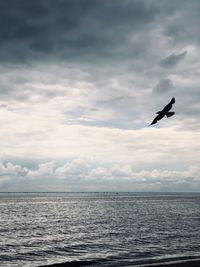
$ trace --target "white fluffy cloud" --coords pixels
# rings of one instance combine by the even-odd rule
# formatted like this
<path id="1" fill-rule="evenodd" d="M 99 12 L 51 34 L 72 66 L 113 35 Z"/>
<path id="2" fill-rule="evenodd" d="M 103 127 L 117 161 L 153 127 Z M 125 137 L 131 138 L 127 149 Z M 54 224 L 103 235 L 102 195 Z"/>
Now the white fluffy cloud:
<path id="1" fill-rule="evenodd" d="M 13 180 L 17 179 L 17 178 L 22 176 L 23 177 L 27 175 L 28 169 L 17 164 L 13 164 L 12 162 L 8 162 L 6 163 L 0 162 L 0 185 L 5 184 L 3 183 L 7 182 L 12 184 Z"/>
<path id="2" fill-rule="evenodd" d="M 200 189 L 199 185 L 200 179 L 199 173 L 200 169 L 199 165 L 186 167 L 180 170 L 151 169 L 147 170 L 135 170 L 134 166 L 130 164 L 102 164 L 89 160 L 78 158 L 62 164 L 51 161 L 38 164 L 36 168 L 24 167 L 10 162 L 6 163 L 1 163 L 0 168 L 1 185 L 4 190 L 9 191 L 13 191 L 13 183 L 18 185 L 18 192 L 20 187 L 27 191 L 77 191 L 100 191 L 104 190 L 111 191 L 115 190 L 120 191 L 139 191 L 142 189 L 145 191 L 166 191 L 195 191 Z"/>
<path id="3" fill-rule="evenodd" d="M 48 162 L 39 164 L 38 169 L 36 170 L 29 170 L 27 174 L 27 177 L 46 177 L 44 176 L 52 177 L 54 174 L 55 168 L 56 166 L 54 161 L 52 161 Z"/>
<path id="4" fill-rule="evenodd" d="M 28 169 L 19 165 L 13 164 L 12 162 L 8 162 L 4 164 L 1 161 L 0 166 L 0 175 L 2 176 L 6 175 L 11 176 L 15 176 L 26 175 L 28 171 Z"/>

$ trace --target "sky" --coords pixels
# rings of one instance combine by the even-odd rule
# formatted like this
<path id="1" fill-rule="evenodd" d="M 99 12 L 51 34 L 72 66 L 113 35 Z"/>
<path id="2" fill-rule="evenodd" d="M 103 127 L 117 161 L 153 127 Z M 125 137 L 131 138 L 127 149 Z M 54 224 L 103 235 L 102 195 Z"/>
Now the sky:
<path id="1" fill-rule="evenodd" d="M 0 0 L 0 192 L 38 191 L 67 191 L 113 191 L 200 192 L 200 162 L 200 37 L 199 33 L 200 17 L 200 1 L 196 0 L 85 0 L 36 0 L 32 1 L 22 0 Z M 148 127 L 157 111 L 161 110 L 173 97 L 177 98 L 173 108 L 175 116 L 164 119 L 155 125 Z"/>

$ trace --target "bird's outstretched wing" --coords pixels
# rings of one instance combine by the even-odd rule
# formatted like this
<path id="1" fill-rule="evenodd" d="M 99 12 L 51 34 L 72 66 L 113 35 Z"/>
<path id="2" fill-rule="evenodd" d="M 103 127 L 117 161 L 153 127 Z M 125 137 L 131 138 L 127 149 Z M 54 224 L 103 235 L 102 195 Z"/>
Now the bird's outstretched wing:
<path id="1" fill-rule="evenodd" d="M 149 126 L 157 123 L 157 121 L 161 120 L 164 116 L 165 115 L 161 113 L 157 115 Z"/>
<path id="2" fill-rule="evenodd" d="M 169 103 L 164 107 L 163 112 L 167 112 L 166 113 L 172 108 L 172 106 L 175 102 L 175 98 L 173 97 Z"/>
<path id="3" fill-rule="evenodd" d="M 149 124 L 149 126 L 157 123 L 157 119 L 155 117 L 151 124 Z"/>

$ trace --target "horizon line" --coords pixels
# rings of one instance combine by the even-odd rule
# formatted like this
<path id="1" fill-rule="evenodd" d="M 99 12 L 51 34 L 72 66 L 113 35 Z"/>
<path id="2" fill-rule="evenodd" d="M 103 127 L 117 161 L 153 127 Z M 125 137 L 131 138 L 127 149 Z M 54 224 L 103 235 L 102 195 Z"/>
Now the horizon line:
<path id="1" fill-rule="evenodd" d="M 64 193 L 68 194 L 73 193 L 169 193 L 173 194 L 176 193 L 200 193 L 200 191 L 0 191 L 0 194 L 9 193 L 7 194 L 18 193 L 26 194 L 31 193 L 50 193 L 54 194 L 59 193 Z"/>

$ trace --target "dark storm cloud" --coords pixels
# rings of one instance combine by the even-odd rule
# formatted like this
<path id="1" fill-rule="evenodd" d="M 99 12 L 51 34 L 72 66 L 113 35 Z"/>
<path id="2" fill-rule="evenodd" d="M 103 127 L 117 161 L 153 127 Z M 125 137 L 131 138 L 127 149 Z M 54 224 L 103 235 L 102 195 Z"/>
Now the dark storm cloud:
<path id="1" fill-rule="evenodd" d="M 174 53 L 168 56 L 161 61 L 161 65 L 165 67 L 175 66 L 178 62 L 179 62 L 186 56 L 187 52 L 185 50 L 184 52 L 177 54 Z"/>
<path id="2" fill-rule="evenodd" d="M 120 47 L 127 39 L 132 32 L 141 30 L 154 20 L 157 10 L 154 5 L 144 1 L 111 1 L 89 0 L 79 0 L 75 1 L 69 0 L 59 0 L 27 1 L 25 0 L 5 1 L 0 0 L 0 61 L 21 62 L 31 59 L 51 59 L 62 58 L 66 59 L 75 58 L 83 58 L 93 56 L 99 57 L 110 54 L 117 56 L 117 47 Z"/>

